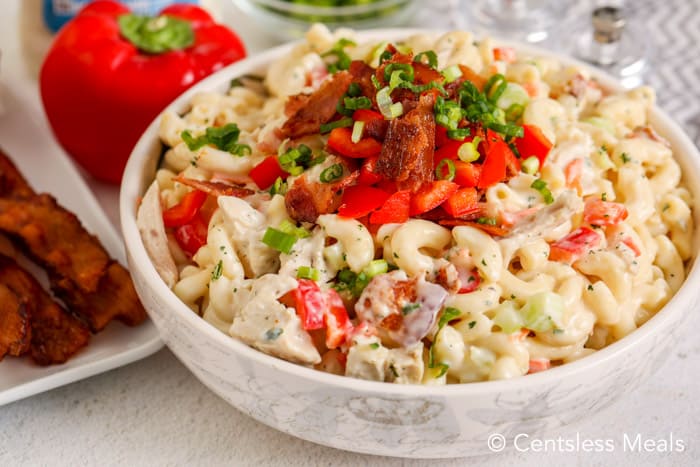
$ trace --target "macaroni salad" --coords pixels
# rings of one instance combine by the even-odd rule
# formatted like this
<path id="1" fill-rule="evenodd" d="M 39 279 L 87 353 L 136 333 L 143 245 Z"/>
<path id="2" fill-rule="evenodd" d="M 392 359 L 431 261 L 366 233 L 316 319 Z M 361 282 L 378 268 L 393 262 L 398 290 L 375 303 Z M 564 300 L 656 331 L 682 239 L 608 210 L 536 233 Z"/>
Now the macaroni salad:
<path id="1" fill-rule="evenodd" d="M 528 56 L 464 32 L 413 36 L 395 43 L 359 43 L 351 30 L 330 31 L 316 24 L 303 42 L 269 66 L 266 75 L 235 78 L 228 93 L 197 93 L 186 114 L 163 113 L 159 135 L 166 149 L 155 178 L 140 204 L 137 220 L 145 245 L 161 277 L 187 306 L 222 332 L 270 355 L 328 372 L 369 380 L 416 384 L 446 384 L 510 378 L 540 371 L 584 357 L 631 333 L 656 313 L 681 286 L 693 247 L 692 201 L 669 143 L 652 129 L 647 118 L 656 98 L 648 87 L 611 94 L 582 70 L 546 57 Z"/>

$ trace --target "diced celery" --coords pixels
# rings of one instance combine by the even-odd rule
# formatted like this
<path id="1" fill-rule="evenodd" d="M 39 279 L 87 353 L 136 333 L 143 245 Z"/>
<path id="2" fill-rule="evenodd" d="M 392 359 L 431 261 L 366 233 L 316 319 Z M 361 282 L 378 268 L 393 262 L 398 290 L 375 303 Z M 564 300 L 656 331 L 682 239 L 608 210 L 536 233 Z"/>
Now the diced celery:
<path id="1" fill-rule="evenodd" d="M 445 82 L 449 83 L 454 81 L 462 76 L 462 72 L 458 65 L 453 65 L 446 68 L 442 71 L 442 74 L 445 78 Z"/>
<path id="2" fill-rule="evenodd" d="M 505 111 L 510 108 L 514 103 L 525 107 L 528 103 L 530 99 L 526 90 L 520 84 L 508 82 L 505 90 L 501 95 L 496 103 L 499 108 Z"/>
<path id="3" fill-rule="evenodd" d="M 552 292 L 542 292 L 529 297 L 525 305 L 520 311 L 520 313 L 524 321 L 524 327 L 533 331 L 544 332 L 554 329 L 559 329 L 563 328 L 564 301 L 559 294 Z"/>
<path id="4" fill-rule="evenodd" d="M 377 275 L 385 273 L 388 271 L 388 264 L 384 259 L 372 260 L 369 265 L 363 270 L 369 279 L 370 279 Z"/>
<path id="5" fill-rule="evenodd" d="M 612 135 L 616 135 L 616 130 L 615 126 L 613 122 L 606 118 L 596 116 L 592 116 L 581 120 L 582 122 L 590 124 L 595 126 L 604 130 Z"/>
<path id="6" fill-rule="evenodd" d="M 493 322 L 500 327 L 502 331 L 508 334 L 521 330 L 525 325 L 523 317 L 516 308 L 513 301 L 505 301 L 496 308 Z"/>

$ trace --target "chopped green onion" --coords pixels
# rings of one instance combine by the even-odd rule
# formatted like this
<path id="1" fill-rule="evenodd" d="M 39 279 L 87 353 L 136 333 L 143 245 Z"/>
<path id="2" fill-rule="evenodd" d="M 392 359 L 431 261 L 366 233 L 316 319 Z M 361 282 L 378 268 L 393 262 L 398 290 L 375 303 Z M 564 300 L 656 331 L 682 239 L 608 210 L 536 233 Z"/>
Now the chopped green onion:
<path id="1" fill-rule="evenodd" d="M 471 134 L 471 132 L 469 128 L 458 128 L 453 130 L 451 129 L 446 132 L 448 138 L 455 140 L 462 140 Z"/>
<path id="2" fill-rule="evenodd" d="M 438 322 L 438 332 L 447 324 L 452 320 L 457 318 L 462 315 L 460 310 L 453 307 L 447 307 L 443 312 Z"/>
<path id="3" fill-rule="evenodd" d="M 438 322 L 438 327 L 432 344 L 429 350 L 429 355 L 428 368 L 434 368 L 438 367 L 442 369 L 438 377 L 442 376 L 449 369 L 449 365 L 442 363 L 436 363 L 434 359 L 434 354 L 435 340 L 437 340 L 438 335 L 444 326 L 452 320 L 461 316 L 461 311 L 452 307 L 446 307 L 444 310 Z"/>
<path id="4" fill-rule="evenodd" d="M 546 204 L 551 204 L 554 200 L 553 196 L 551 192 L 548 188 L 546 182 L 541 179 L 538 179 L 532 182 L 531 187 L 539 192 L 542 196 Z"/>
<path id="5" fill-rule="evenodd" d="M 527 174 L 534 175 L 539 169 L 539 159 L 535 156 L 530 156 L 523 161 L 521 165 L 521 171 Z"/>
<path id="6" fill-rule="evenodd" d="M 384 87 L 377 92 L 376 97 L 377 105 L 380 111 L 385 118 L 391 118 L 391 107 L 393 103 L 391 99 L 390 91 L 391 92 L 389 87 Z"/>
<path id="7" fill-rule="evenodd" d="M 498 224 L 496 218 L 490 217 L 480 217 L 476 219 L 476 223 L 479 224 L 486 225 L 490 225 L 494 226 Z"/>
<path id="8" fill-rule="evenodd" d="M 412 82 L 414 81 L 414 69 L 412 65 L 401 63 L 391 63 L 385 67 L 384 72 L 384 80 L 389 81 L 392 73 L 396 70 L 401 70 L 403 73 L 403 78 L 405 81 Z"/>
<path id="9" fill-rule="evenodd" d="M 320 134 L 324 134 L 329 132 L 336 128 L 347 127 L 352 126 L 353 122 L 352 118 L 348 117 L 345 117 L 338 120 L 323 124 L 321 124 L 320 129 Z"/>
<path id="10" fill-rule="evenodd" d="M 349 110 L 366 109 L 370 109 L 372 104 L 371 101 L 368 97 L 362 96 L 357 97 L 345 97 L 343 101 L 344 107 Z"/>
<path id="11" fill-rule="evenodd" d="M 445 159 L 441 160 L 438 164 L 435 169 L 436 178 L 440 180 L 446 180 L 451 181 L 455 179 L 456 173 L 456 168 L 454 162 L 450 159 Z M 445 174 L 445 167 L 447 167 L 447 174 Z"/>
<path id="12" fill-rule="evenodd" d="M 205 133 L 195 138 L 191 134 L 189 130 L 185 130 L 181 132 L 181 137 L 191 151 L 195 151 L 206 145 L 212 145 L 218 149 L 239 156 L 252 153 L 250 146 L 238 143 L 238 138 L 240 134 L 240 130 L 236 123 L 230 123 L 220 127 L 210 127 L 206 128 Z"/>
<path id="13" fill-rule="evenodd" d="M 299 175 L 307 168 L 312 159 L 312 150 L 307 146 L 303 144 L 296 147 L 288 149 L 283 153 L 278 155 L 278 161 L 281 168 L 292 175 Z M 280 146 L 280 151 L 283 149 Z"/>
<path id="14" fill-rule="evenodd" d="M 277 177 L 277 178 L 271 187 L 270 186 L 269 193 L 272 195 L 278 194 L 283 195 L 286 193 L 287 189 L 286 183 L 283 181 L 281 177 Z"/>
<path id="15" fill-rule="evenodd" d="M 330 183 L 335 181 L 341 178 L 344 172 L 344 168 L 339 162 L 328 167 L 322 171 L 319 177 L 321 182 L 326 183 Z"/>
<path id="16" fill-rule="evenodd" d="M 343 269 L 337 273 L 337 282 L 333 287 L 339 291 L 347 291 L 352 294 L 352 296 L 356 298 L 360 296 L 370 280 L 364 271 L 357 274 L 348 269 Z"/>
<path id="17" fill-rule="evenodd" d="M 351 141 L 354 143 L 358 143 L 362 138 L 365 122 L 361 121 L 355 121 L 354 123 L 352 132 L 351 137 Z"/>
<path id="18" fill-rule="evenodd" d="M 434 51 L 430 50 L 419 53 L 415 56 L 413 60 L 415 62 L 424 63 L 422 59 L 427 58 L 428 64 L 433 69 L 437 68 L 438 64 L 438 60 L 437 55 Z"/>
<path id="19" fill-rule="evenodd" d="M 379 65 L 383 64 L 383 62 L 384 62 L 391 59 L 393 57 L 393 53 L 388 50 L 384 50 L 379 56 Z"/>
<path id="20" fill-rule="evenodd" d="M 393 90 L 401 85 L 401 83 L 404 83 L 405 81 L 403 77 L 403 73 L 401 70 L 397 70 L 393 72 L 392 72 L 391 76 L 389 80 L 389 90 Z"/>
<path id="21" fill-rule="evenodd" d="M 371 78 L 370 77 L 372 83 L 376 90 L 381 88 L 381 84 L 377 77 L 374 75 L 372 75 Z"/>
<path id="22" fill-rule="evenodd" d="M 376 342 L 374 342 L 369 345 L 371 349 L 377 350 L 380 346 L 380 344 Z"/>
<path id="23" fill-rule="evenodd" d="M 377 275 L 385 273 L 388 271 L 388 264 L 384 259 L 372 260 L 369 265 L 363 270 L 367 277 L 371 279 Z"/>
<path id="24" fill-rule="evenodd" d="M 279 227 L 280 231 L 294 236 L 297 238 L 307 238 L 312 234 L 308 230 L 302 227 L 298 227 L 293 223 L 286 219 L 282 221 Z"/>
<path id="25" fill-rule="evenodd" d="M 522 86 L 516 83 L 507 83 L 504 90 L 496 102 L 496 105 L 503 110 L 506 110 L 516 104 L 523 108 L 527 105 L 530 100 L 529 94 L 527 92 Z"/>
<path id="26" fill-rule="evenodd" d="M 395 118 L 401 116 L 403 113 L 403 104 L 400 102 L 395 102 L 397 103 L 393 103 L 390 107 L 389 113 L 390 117 L 388 118 Z"/>
<path id="27" fill-rule="evenodd" d="M 507 121 L 515 122 L 521 117 L 524 111 L 524 107 L 520 104 L 514 103 L 505 111 L 505 117 Z"/>
<path id="28" fill-rule="evenodd" d="M 297 240 L 296 236 L 271 227 L 268 227 L 263 236 L 262 241 L 265 244 L 283 253 L 289 254 Z"/>
<path id="29" fill-rule="evenodd" d="M 481 156 L 478 151 L 478 147 L 480 142 L 480 137 L 476 137 L 470 142 L 466 142 L 461 145 L 458 150 L 458 155 L 459 159 L 465 162 L 474 162 L 478 160 Z"/>
<path id="30" fill-rule="evenodd" d="M 219 279 L 222 275 L 223 267 L 223 263 L 220 259 L 212 271 L 211 276 L 211 281 L 215 281 Z"/>
<path id="31" fill-rule="evenodd" d="M 353 41 L 345 38 L 341 38 L 335 43 L 331 49 L 321 55 L 321 57 L 335 56 L 337 60 L 333 63 L 327 64 L 328 73 L 335 73 L 341 70 L 345 70 L 349 69 L 351 61 L 351 57 L 345 52 L 344 48 L 350 46 L 356 46 L 357 44 Z"/>
<path id="32" fill-rule="evenodd" d="M 442 71 L 442 75 L 443 75 L 447 83 L 452 82 L 461 77 L 463 73 L 458 65 L 453 65 L 446 68 Z"/>
<path id="33" fill-rule="evenodd" d="M 500 96 L 505 92 L 508 83 L 503 75 L 499 73 L 492 76 L 486 83 L 484 87 L 484 94 L 490 102 L 495 103 L 499 100 Z"/>
<path id="34" fill-rule="evenodd" d="M 357 83 L 351 83 L 348 88 L 346 94 L 351 97 L 357 97 L 361 96 L 362 92 L 361 86 Z"/>
<path id="35" fill-rule="evenodd" d="M 297 278 L 302 279 L 308 279 L 318 281 L 320 276 L 319 272 L 317 269 L 307 266 L 300 266 L 297 271 Z"/>

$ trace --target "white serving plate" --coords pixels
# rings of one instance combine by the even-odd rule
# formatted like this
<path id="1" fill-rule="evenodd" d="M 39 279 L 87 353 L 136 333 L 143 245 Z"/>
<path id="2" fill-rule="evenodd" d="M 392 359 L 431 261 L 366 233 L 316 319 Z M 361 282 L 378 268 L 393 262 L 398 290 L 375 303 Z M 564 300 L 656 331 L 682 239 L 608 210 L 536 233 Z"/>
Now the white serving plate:
<path id="1" fill-rule="evenodd" d="M 86 228 L 100 239 L 110 255 L 126 266 L 124 251 L 121 239 L 76 168 L 54 139 L 42 112 L 36 87 L 23 82 L 6 79 L 0 85 L 0 147 L 8 154 L 23 173 L 36 191 L 50 193 L 65 207 L 76 213 Z M 112 323 L 100 334 L 92 335 L 88 345 L 65 364 L 42 367 L 37 365 L 28 357 L 18 358 L 7 356 L 0 362 L 0 406 L 45 391 L 116 368 L 148 356 L 162 347 L 162 343 L 152 322 L 148 320 L 138 327 L 130 328 L 119 323 Z"/>

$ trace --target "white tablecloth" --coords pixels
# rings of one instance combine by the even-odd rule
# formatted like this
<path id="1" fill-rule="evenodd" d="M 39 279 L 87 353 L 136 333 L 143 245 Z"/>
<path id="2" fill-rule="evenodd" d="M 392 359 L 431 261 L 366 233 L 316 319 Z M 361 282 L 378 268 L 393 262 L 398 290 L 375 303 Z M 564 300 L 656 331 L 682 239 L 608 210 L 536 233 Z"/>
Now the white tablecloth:
<path id="1" fill-rule="evenodd" d="M 641 387 L 631 387 L 624 398 L 605 411 L 553 434 L 550 438 L 603 440 L 614 439 L 616 451 L 603 453 L 569 452 L 507 452 L 497 456 L 434 462 L 380 458 L 343 452 L 312 444 L 275 431 L 243 415 L 205 388 L 165 349 L 140 362 L 20 401 L 0 408 L 0 465 L 275 465 L 286 466 L 309 465 L 535 465 L 539 466 L 584 465 L 698 465 L 700 432 L 700 340 L 694 333 L 700 326 L 700 316 L 694 315 L 688 323 L 684 341 L 680 342 L 660 372 Z M 642 0 L 631 2 L 636 19 L 645 22 L 656 49 L 655 68 L 648 80 L 657 87 L 661 105 L 686 126 L 696 141 L 700 136 L 700 56 L 696 48 L 700 38 L 700 2 L 680 0 Z M 12 72 L 12 67 L 17 66 L 16 27 L 17 0 L 3 0 L 0 9 L 0 46 L 3 50 L 3 73 Z M 467 7 L 463 2 L 433 0 L 415 20 L 416 25 L 445 27 L 465 25 L 460 12 Z M 223 17 L 240 32 L 253 52 L 274 43 L 225 1 L 221 3 Z M 684 452 L 667 453 L 624 450 L 622 443 L 624 434 L 654 440 L 682 439 L 685 445 Z M 116 190 L 93 182 L 92 187 L 113 221 L 117 221 Z M 571 13 L 582 14 L 589 6 L 579 4 Z"/>

